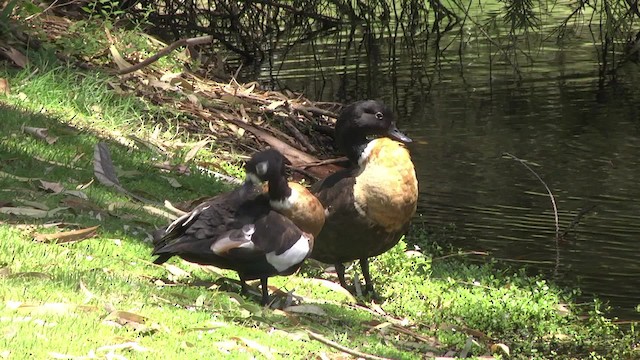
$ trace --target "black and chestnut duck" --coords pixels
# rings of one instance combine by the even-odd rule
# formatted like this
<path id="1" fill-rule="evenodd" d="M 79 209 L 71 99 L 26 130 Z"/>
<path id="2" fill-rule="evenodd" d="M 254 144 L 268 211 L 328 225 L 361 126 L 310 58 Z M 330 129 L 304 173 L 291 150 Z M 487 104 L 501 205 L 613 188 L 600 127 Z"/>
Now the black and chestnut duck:
<path id="1" fill-rule="evenodd" d="M 324 207 L 326 216 L 324 227 L 315 240 L 315 244 L 311 257 L 322 262 L 334 264 L 341 284 L 346 288 L 344 263 L 358 259 L 365 279 L 365 290 L 375 296 L 369 269 L 369 258 L 382 254 L 394 246 L 408 229 L 410 221 L 416 210 L 418 194 L 418 184 L 414 167 L 409 152 L 403 143 L 408 143 L 412 140 L 397 129 L 392 112 L 383 103 L 373 100 L 354 102 L 341 112 L 335 127 L 335 139 L 337 147 L 347 155 L 351 166 L 331 175 L 314 185 L 312 190 Z"/>
<path id="2" fill-rule="evenodd" d="M 276 275 L 289 275 L 295 272 L 312 251 L 314 239 L 324 222 L 324 213 L 317 199 L 304 188 L 291 187 L 285 177 L 285 158 L 277 150 L 267 150 L 255 154 L 245 165 L 247 177 L 245 183 L 235 190 L 219 195 L 204 203 L 172 222 L 166 229 L 156 232 L 153 254 L 158 256 L 153 263 L 162 264 L 173 256 L 178 256 L 188 261 L 237 271 L 241 281 L 243 294 L 247 292 L 246 280 L 260 279 L 263 305 L 268 303 L 267 278 Z M 291 204 L 313 204 L 315 200 L 318 210 L 299 215 L 294 219 L 302 222 L 300 227 L 280 212 L 286 213 L 297 209 Z M 265 193 L 261 184 L 268 181 L 268 189 Z"/>

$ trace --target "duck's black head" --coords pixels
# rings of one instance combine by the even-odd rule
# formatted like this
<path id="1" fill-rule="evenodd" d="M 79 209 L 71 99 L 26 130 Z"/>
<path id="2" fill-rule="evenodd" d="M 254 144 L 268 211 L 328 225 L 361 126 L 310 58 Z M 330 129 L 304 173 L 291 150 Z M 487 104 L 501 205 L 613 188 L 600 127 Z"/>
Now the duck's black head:
<path id="1" fill-rule="evenodd" d="M 247 180 L 257 184 L 268 181 L 272 181 L 286 176 L 286 169 L 285 165 L 290 163 L 280 152 L 274 149 L 268 149 L 254 154 L 245 165 L 245 171 L 247 176 Z"/>
<path id="2" fill-rule="evenodd" d="M 346 154 L 351 161 L 357 162 L 357 160 L 369 141 L 368 137 L 388 137 L 404 143 L 408 143 L 412 141 L 411 139 L 397 129 L 392 111 L 381 102 L 374 100 L 363 100 L 351 104 L 344 108 L 339 117 L 336 123 L 335 132 L 335 139 L 337 147 Z"/>

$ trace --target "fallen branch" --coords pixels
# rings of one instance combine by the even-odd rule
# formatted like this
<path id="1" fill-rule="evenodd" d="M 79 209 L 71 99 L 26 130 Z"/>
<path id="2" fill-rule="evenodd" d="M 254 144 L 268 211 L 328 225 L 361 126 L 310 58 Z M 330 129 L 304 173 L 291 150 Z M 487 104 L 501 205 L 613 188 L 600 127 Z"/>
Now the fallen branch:
<path id="1" fill-rule="evenodd" d="M 389 358 L 381 357 L 374 355 L 363 353 L 349 348 L 335 342 L 324 337 L 309 330 L 306 330 L 307 334 L 312 338 L 324 344 L 334 348 L 347 354 L 360 358 L 375 360 L 390 360 Z"/>
<path id="2" fill-rule="evenodd" d="M 308 151 L 316 153 L 317 149 L 311 144 L 305 135 L 301 133 L 293 123 L 293 122 L 287 119 L 283 123 L 284 125 L 302 145 Z"/>
<path id="3" fill-rule="evenodd" d="M 177 40 L 161 50 L 157 53 L 141 62 L 127 68 L 119 70 L 118 74 L 122 75 L 130 73 L 140 69 L 149 65 L 155 62 L 161 58 L 167 55 L 177 48 L 183 46 L 198 45 L 210 43 L 213 41 L 213 37 L 209 35 L 210 36 L 204 36 Z"/>

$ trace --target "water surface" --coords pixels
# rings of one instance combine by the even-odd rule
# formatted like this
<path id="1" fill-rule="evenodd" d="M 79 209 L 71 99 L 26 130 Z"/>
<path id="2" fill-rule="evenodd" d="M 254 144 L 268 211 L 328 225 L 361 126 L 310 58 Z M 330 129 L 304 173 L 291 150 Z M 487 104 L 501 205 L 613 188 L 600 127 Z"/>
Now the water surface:
<path id="1" fill-rule="evenodd" d="M 438 52 L 433 47 L 433 39 L 417 37 L 408 39 L 400 33 L 375 34 L 364 26 L 343 30 L 281 52 L 274 50 L 261 70 L 260 81 L 280 88 L 284 87 L 303 92 L 313 100 L 346 102 L 367 98 L 378 98 L 390 104 L 396 112 L 399 124 L 415 141 L 411 148 L 420 183 L 421 195 L 416 221 L 431 227 L 456 226 L 444 241 L 464 250 L 489 251 L 492 257 L 530 268 L 565 285 L 578 286 L 587 294 L 595 294 L 614 307 L 613 314 L 626 318 L 638 317 L 633 308 L 640 302 L 640 187 L 635 179 L 640 178 L 640 101 L 634 65 L 621 70 L 618 77 L 599 78 L 598 48 L 584 24 L 574 24 L 572 37 L 558 42 L 551 27 L 543 27 L 535 46 L 524 55 L 516 56 L 500 50 L 480 35 L 471 33 L 461 44 L 459 35 L 446 35 L 440 40 L 448 49 Z M 540 181 L 517 161 L 503 157 L 506 152 L 524 160 L 549 185 L 557 203 L 560 231 L 568 230 L 557 247 L 554 213 L 549 196 Z"/>

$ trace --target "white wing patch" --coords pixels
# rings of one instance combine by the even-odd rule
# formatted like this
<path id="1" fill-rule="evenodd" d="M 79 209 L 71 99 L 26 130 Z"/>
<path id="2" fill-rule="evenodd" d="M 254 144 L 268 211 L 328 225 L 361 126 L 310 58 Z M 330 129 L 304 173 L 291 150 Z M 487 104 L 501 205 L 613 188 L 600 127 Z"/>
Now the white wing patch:
<path id="1" fill-rule="evenodd" d="M 197 209 L 189 213 L 185 214 L 181 216 L 175 220 L 169 225 L 165 231 L 165 233 L 170 233 L 175 227 L 179 225 L 183 227 L 186 227 L 190 225 L 190 224 L 195 218 L 198 215 L 202 212 L 208 209 L 211 206 L 207 206 L 201 209 Z M 186 220 L 182 221 L 186 218 Z"/>
<path id="2" fill-rule="evenodd" d="M 298 201 L 299 193 L 293 188 L 291 188 L 291 195 L 281 200 L 270 200 L 270 204 L 273 209 L 278 210 L 287 210 L 291 208 Z"/>
<path id="3" fill-rule="evenodd" d="M 283 253 L 277 256 L 275 252 L 266 253 L 266 259 L 277 271 L 281 272 L 289 268 L 302 262 L 307 257 L 310 252 L 309 239 L 307 235 L 303 234 L 293 246 Z"/>
<path id="4" fill-rule="evenodd" d="M 244 225 L 242 229 L 230 231 L 223 236 L 217 239 L 210 248 L 214 253 L 220 256 L 223 256 L 233 249 L 242 248 L 253 250 L 255 249 L 255 244 L 250 240 L 255 231 L 255 226 L 251 224 L 249 225 Z"/>

